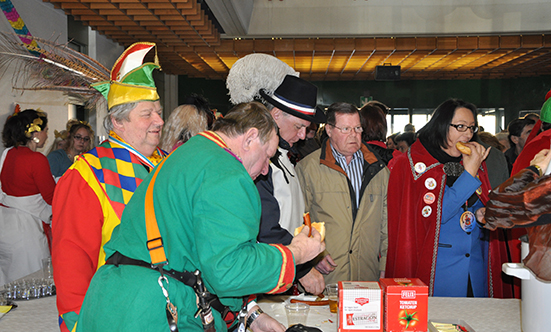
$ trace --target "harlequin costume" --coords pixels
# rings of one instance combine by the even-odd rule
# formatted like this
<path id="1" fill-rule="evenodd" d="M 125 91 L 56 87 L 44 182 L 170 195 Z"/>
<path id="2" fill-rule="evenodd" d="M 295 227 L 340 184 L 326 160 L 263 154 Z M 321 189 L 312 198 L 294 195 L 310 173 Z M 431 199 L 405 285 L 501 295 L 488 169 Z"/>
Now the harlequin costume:
<path id="1" fill-rule="evenodd" d="M 119 224 L 124 209 L 136 189 L 149 172 L 165 155 L 161 150 L 157 150 L 152 158 L 146 158 L 118 138 L 112 131 L 108 140 L 92 150 L 80 156 L 58 183 L 53 205 L 53 250 L 54 274 L 57 290 L 57 305 L 65 326 L 73 325 L 76 321 L 77 315 L 92 276 L 100 266 L 104 264 L 106 258 L 103 246 L 110 238 L 112 230 Z"/>
<path id="2" fill-rule="evenodd" d="M 285 246 L 257 243 L 256 238 L 258 233 L 261 210 L 260 198 L 253 181 L 241 163 L 229 150 L 222 139 L 213 132 L 203 132 L 193 137 L 169 156 L 160 169 L 152 190 L 153 204 L 168 263 L 163 270 L 188 271 L 200 270 L 207 290 L 218 296 L 221 302 L 234 310 L 239 310 L 245 295 L 259 293 L 277 293 L 285 291 L 292 284 L 295 274 L 292 254 Z M 158 283 L 160 272 L 146 267 L 129 265 L 104 265 L 98 271 L 92 281 L 81 311 L 76 331 L 111 331 L 130 330 L 167 331 L 166 299 Z M 147 202 L 147 191 L 152 179 L 151 174 L 136 191 L 110 241 L 105 247 L 108 256 L 117 252 L 129 258 L 150 263 L 152 259 L 146 245 L 147 235 L 144 206 Z M 178 331 L 203 331 L 200 319 L 194 317 L 197 311 L 196 296 L 192 288 L 170 277 L 168 292 L 171 301 L 178 309 Z M 216 331 L 225 331 L 227 327 L 219 312 L 213 311 Z"/>
<path id="3" fill-rule="evenodd" d="M 447 243 L 440 243 L 443 236 L 441 230 L 445 227 L 459 227 L 459 220 L 452 218 L 444 226 L 441 214 L 446 207 L 450 211 L 444 200 L 447 176 L 444 171 L 444 165 L 437 160 L 426 150 L 421 141 L 417 140 L 406 153 L 397 158 L 389 180 L 388 201 L 388 249 L 386 271 L 386 277 L 417 277 L 429 286 L 429 295 L 434 295 L 438 267 L 437 262 L 439 251 L 444 249 Z M 486 284 L 488 288 L 487 295 L 493 297 L 502 297 L 501 281 L 502 245 L 496 238 L 490 238 L 486 243 L 486 255 L 485 259 L 487 280 Z M 476 187 L 481 186 L 477 192 L 479 205 L 474 205 L 473 211 L 487 201 L 487 194 L 490 188 L 484 162 L 476 179 L 464 171 L 456 181 L 457 185 L 467 187 L 455 189 L 471 191 L 465 195 L 469 198 Z M 467 287 L 467 279 L 462 281 Z M 472 246 L 465 250 L 474 250 Z"/>
<path id="4" fill-rule="evenodd" d="M 104 264 L 106 258 L 103 246 L 108 241 L 115 226 L 119 224 L 124 208 L 141 182 L 166 154 L 158 148 L 151 156 L 144 156 L 111 130 L 108 140 L 89 152 L 79 156 L 75 162 L 60 179 L 54 196 L 52 226 L 53 235 L 52 256 L 55 282 L 57 289 L 57 304 L 60 317 L 60 327 L 62 331 L 73 330 L 78 319 L 80 308 L 91 279 L 98 268 Z M 151 43 L 137 43 L 130 46 L 118 59 L 111 73 L 112 81 L 99 83 L 95 86 L 106 98 L 110 109 L 115 106 L 132 102 L 159 100 L 151 73 L 159 65 L 152 63 L 141 64 L 145 55 L 155 45 Z"/>

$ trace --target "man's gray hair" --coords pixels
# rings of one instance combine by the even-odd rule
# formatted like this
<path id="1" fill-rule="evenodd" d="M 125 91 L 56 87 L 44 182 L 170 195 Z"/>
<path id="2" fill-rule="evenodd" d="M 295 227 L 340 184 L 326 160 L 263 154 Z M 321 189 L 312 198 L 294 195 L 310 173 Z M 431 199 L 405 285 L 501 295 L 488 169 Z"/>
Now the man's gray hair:
<path id="1" fill-rule="evenodd" d="M 138 102 L 134 102 L 132 103 L 128 103 L 115 106 L 110 109 L 103 122 L 104 127 L 107 132 L 108 133 L 113 130 L 113 125 L 112 118 L 119 122 L 124 120 L 129 121 L 129 115 L 132 110 L 140 103 Z"/>
<path id="2" fill-rule="evenodd" d="M 223 117 L 216 120 L 213 127 L 213 131 L 219 131 L 230 137 L 235 137 L 244 134 L 251 128 L 257 128 L 259 132 L 259 137 L 262 144 L 265 144 L 272 136 L 272 131 L 278 132 L 278 128 L 275 121 L 262 103 L 258 102 L 251 102 L 247 103 L 242 103 L 235 106 Z"/>

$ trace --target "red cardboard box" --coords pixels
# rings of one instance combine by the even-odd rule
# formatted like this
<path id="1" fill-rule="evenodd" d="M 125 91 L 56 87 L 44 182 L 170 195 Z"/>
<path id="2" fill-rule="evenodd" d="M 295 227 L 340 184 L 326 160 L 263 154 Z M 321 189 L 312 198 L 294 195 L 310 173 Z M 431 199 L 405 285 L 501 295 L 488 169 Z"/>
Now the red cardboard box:
<path id="1" fill-rule="evenodd" d="M 384 331 L 389 332 L 416 331 L 427 331 L 428 326 L 428 287 L 419 278 L 381 278 L 380 283 L 383 291 L 384 313 Z"/>
<path id="2" fill-rule="evenodd" d="M 377 331 L 382 332 L 382 291 L 378 282 L 346 281 L 339 282 L 339 300 L 338 315 L 339 319 L 338 332 L 362 332 L 366 331 L 373 332 Z"/>

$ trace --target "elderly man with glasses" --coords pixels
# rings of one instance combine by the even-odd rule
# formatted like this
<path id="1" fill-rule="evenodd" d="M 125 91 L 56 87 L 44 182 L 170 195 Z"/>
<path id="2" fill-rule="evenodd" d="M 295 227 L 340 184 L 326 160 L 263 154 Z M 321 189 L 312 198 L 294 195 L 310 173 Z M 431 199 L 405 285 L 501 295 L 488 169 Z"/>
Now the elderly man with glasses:
<path id="1" fill-rule="evenodd" d="M 296 170 L 304 195 L 306 211 L 310 211 L 312 220 L 326 223 L 326 254 L 330 254 L 337 266 L 333 272 L 325 276 L 326 283 L 332 283 L 343 280 L 358 281 L 376 281 L 383 275 L 386 263 L 387 239 L 387 185 L 389 177 L 389 171 L 383 162 L 361 138 L 362 130 L 359 111 L 356 106 L 343 102 L 331 104 L 327 111 L 327 124 L 325 128 L 328 136 L 320 148 L 309 155 L 297 164 Z"/>

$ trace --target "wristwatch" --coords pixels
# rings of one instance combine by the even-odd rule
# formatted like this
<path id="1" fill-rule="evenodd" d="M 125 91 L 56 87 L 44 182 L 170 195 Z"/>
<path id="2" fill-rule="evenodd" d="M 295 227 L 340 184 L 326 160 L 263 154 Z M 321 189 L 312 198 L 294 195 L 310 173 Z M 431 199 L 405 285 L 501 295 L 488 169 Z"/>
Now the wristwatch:
<path id="1" fill-rule="evenodd" d="M 259 308 L 257 309 L 251 313 L 247 319 L 247 326 L 250 327 L 253 322 L 263 313 L 262 309 Z"/>

